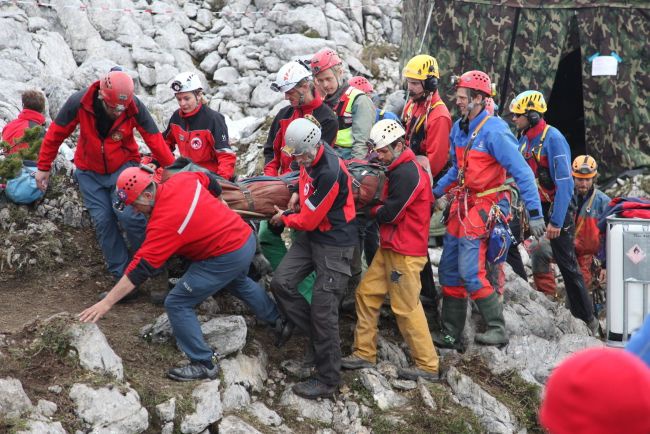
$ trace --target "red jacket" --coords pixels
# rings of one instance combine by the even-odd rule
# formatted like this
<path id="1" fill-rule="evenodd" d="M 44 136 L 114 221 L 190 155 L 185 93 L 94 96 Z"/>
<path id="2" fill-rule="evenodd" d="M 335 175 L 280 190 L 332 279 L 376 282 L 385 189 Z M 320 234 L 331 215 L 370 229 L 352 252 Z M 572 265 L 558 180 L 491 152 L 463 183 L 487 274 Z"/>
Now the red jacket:
<path id="1" fill-rule="evenodd" d="M 318 92 L 314 90 L 314 98 L 311 103 L 296 108 L 289 106 L 282 109 L 276 116 L 269 131 L 268 140 L 264 147 L 265 163 L 264 174 L 270 176 L 279 176 L 297 169 L 297 167 L 292 168 L 293 157 L 283 152 L 284 144 L 284 135 L 287 127 L 294 119 L 301 118 L 308 114 L 313 115 L 321 125 L 321 139 L 330 145 L 334 144 L 338 130 L 338 121 L 336 115 L 328 106 L 324 104 L 322 99 Z"/>
<path id="2" fill-rule="evenodd" d="M 167 144 L 172 151 L 177 146 L 181 155 L 190 159 L 195 163 L 210 170 L 226 179 L 233 179 L 235 170 L 236 155 L 229 145 L 228 132 L 224 117 L 219 113 L 200 103 L 193 112 L 185 114 L 180 109 L 175 111 L 170 120 L 167 128 L 163 135 Z"/>
<path id="3" fill-rule="evenodd" d="M 421 101 L 415 102 L 410 98 L 405 105 L 402 116 L 406 131 L 406 142 L 416 155 L 426 155 L 429 161 L 432 175 L 435 179 L 448 162 L 450 145 L 449 138 L 452 125 L 451 117 L 447 108 L 436 91 Z"/>
<path id="4" fill-rule="evenodd" d="M 97 97 L 99 88 L 99 80 L 86 89 L 75 93 L 67 100 L 54 121 L 49 127 L 42 144 L 37 165 L 39 170 L 49 171 L 61 144 L 75 129 L 79 125 L 80 131 L 75 152 L 74 161 L 77 168 L 96 172 L 100 174 L 112 174 L 128 161 L 140 162 L 140 155 L 138 146 L 134 138 L 133 129 L 137 129 L 154 156 L 162 166 L 167 166 L 173 162 L 174 158 L 147 109 L 136 96 L 124 112 L 110 125 L 106 117 L 97 117 L 94 112 L 99 105 Z M 101 136 L 97 125 L 107 126 L 106 134 Z"/>
<path id="5" fill-rule="evenodd" d="M 175 175 L 164 183 L 158 185 L 153 209 L 147 225 L 145 241 L 135 254 L 125 273 L 134 284 L 139 284 L 151 275 L 152 271 L 161 267 L 174 254 L 179 254 L 193 261 L 198 261 L 233 252 L 243 246 L 253 231 L 239 216 L 208 191 L 210 180 L 206 174 L 195 172 L 183 172 Z"/>
<path id="6" fill-rule="evenodd" d="M 344 163 L 330 146 L 322 142 L 310 167 L 306 169 L 301 165 L 299 181 L 300 212 L 296 214 L 290 214 L 282 217 L 283 223 L 288 227 L 307 232 L 310 240 L 324 244 L 339 246 L 355 246 L 358 242 L 358 238 L 356 226 L 353 222 L 355 218 L 355 207 L 351 184 L 351 177 Z"/>
<path id="7" fill-rule="evenodd" d="M 18 152 L 19 150 L 28 148 L 28 144 L 24 142 L 17 142 L 15 141 L 22 138 L 26 129 L 32 128 L 35 126 L 44 126 L 45 122 L 45 118 L 44 115 L 36 111 L 29 109 L 24 109 L 19 113 L 18 118 L 8 123 L 2 131 L 2 140 L 6 141 L 11 147 L 7 154 L 8 155 Z"/>
<path id="8" fill-rule="evenodd" d="M 380 226 L 380 247 L 408 256 L 427 256 L 430 218 L 434 201 L 429 176 L 417 162 L 415 154 L 408 148 L 387 168 L 387 181 L 384 185 L 382 195 L 383 204 L 374 208 L 372 213 L 376 214 L 376 219 Z"/>

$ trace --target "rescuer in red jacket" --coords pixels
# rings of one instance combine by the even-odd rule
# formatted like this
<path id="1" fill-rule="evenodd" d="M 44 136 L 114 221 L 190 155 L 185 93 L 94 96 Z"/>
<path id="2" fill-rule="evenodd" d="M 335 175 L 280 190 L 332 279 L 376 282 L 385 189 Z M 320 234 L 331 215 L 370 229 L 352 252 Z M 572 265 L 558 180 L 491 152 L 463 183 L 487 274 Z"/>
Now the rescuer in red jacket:
<path id="1" fill-rule="evenodd" d="M 129 205 L 149 217 L 145 241 L 132 258 L 125 273 L 104 299 L 82 312 L 79 320 L 86 322 L 96 322 L 117 302 L 161 268 L 173 254 L 181 255 L 193 262 L 165 299 L 165 308 L 179 347 L 192 362 L 188 365 L 168 370 L 168 376 L 174 380 L 183 381 L 217 377 L 219 370 L 213 351 L 204 340 L 194 307 L 226 286 L 231 293 L 244 301 L 260 320 L 272 324 L 281 323 L 276 305 L 265 291 L 248 277 L 248 270 L 256 249 L 256 240 L 251 228 L 219 198 L 221 191 L 217 176 L 211 174 L 186 172 L 177 174 L 160 185 L 155 181 L 153 170 L 146 166 L 126 168 L 117 180 L 118 210 Z"/>
<path id="2" fill-rule="evenodd" d="M 42 92 L 35 90 L 27 90 L 21 94 L 22 106 L 23 108 L 16 119 L 8 123 L 2 130 L 2 140 L 9 144 L 9 149 L 5 154 L 10 155 L 24 149 L 28 148 L 28 144 L 19 140 L 24 136 L 25 130 L 37 126 L 45 126 L 45 118 L 44 114 L 45 108 L 45 97 Z"/>
<path id="3" fill-rule="evenodd" d="M 234 177 L 236 160 L 236 154 L 229 145 L 228 132 L 224 116 L 217 112 L 207 107 L 199 77 L 195 73 L 185 72 L 176 76 L 170 85 L 180 108 L 174 112 L 163 135 L 171 150 L 177 147 L 181 155 L 190 159 L 195 163 L 208 169 L 226 179 L 230 180 Z"/>
<path id="4" fill-rule="evenodd" d="M 112 206 L 115 201 L 115 183 L 123 169 L 140 164 L 140 154 L 134 135 L 134 128 L 138 131 L 160 165 L 166 166 L 172 163 L 174 158 L 147 109 L 134 94 L 134 82 L 124 71 L 112 70 L 100 80 L 70 96 L 48 129 L 41 146 L 35 178 L 40 189 L 45 191 L 49 182 L 51 166 L 63 141 L 72 134 L 78 124 L 80 129 L 74 155 L 75 175 L 84 203 L 89 212 L 95 227 L 97 238 L 109 271 L 118 280 L 123 274 L 129 261 L 129 250 L 118 225 L 118 221 L 126 233 L 131 249 L 136 250 L 143 242 L 146 220 L 129 209 L 122 213 L 116 213 Z"/>
<path id="5" fill-rule="evenodd" d="M 309 399 L 332 396 L 341 381 L 341 358 L 338 307 L 350 277 L 350 263 L 357 240 L 356 236 L 355 209 L 350 176 L 343 162 L 329 145 L 322 141 L 320 128 L 309 119 L 300 118 L 291 122 L 286 130 L 284 152 L 291 153 L 300 166 L 299 189 L 292 196 L 286 211 L 279 210 L 270 221 L 269 225 L 283 225 L 301 231 L 275 271 L 271 286 L 279 305 L 292 323 L 309 337 L 309 345 L 313 345 L 315 375 L 308 380 L 294 385 L 293 390 L 297 395 Z M 314 270 L 316 274 L 310 305 L 298 289 L 298 284 Z"/>

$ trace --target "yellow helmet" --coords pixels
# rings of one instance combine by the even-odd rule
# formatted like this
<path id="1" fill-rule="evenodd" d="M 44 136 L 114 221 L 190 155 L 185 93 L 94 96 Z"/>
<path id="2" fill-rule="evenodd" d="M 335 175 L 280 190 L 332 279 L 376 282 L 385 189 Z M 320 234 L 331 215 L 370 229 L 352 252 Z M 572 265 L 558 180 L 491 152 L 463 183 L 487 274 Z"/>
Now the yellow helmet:
<path id="1" fill-rule="evenodd" d="M 519 94 L 511 101 L 509 109 L 512 114 L 525 114 L 529 109 L 540 113 L 545 113 L 547 110 L 547 105 L 543 96 L 540 92 L 532 90 L 528 90 Z"/>
<path id="2" fill-rule="evenodd" d="M 598 165 L 594 158 L 588 155 L 580 155 L 574 159 L 572 165 L 573 173 L 573 177 L 587 179 L 595 177 L 597 174 L 597 169 Z"/>
<path id="3" fill-rule="evenodd" d="M 439 78 L 439 72 L 437 60 L 433 57 L 429 55 L 417 55 L 409 60 L 403 70 L 403 77 L 419 80 L 424 80 L 431 77 Z"/>

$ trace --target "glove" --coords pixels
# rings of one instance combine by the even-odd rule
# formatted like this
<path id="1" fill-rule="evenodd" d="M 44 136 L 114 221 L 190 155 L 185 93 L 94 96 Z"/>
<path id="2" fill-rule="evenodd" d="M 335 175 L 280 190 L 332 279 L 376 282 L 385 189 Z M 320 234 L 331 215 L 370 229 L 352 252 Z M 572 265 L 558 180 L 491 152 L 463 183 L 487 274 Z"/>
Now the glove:
<path id="1" fill-rule="evenodd" d="M 539 239 L 540 238 L 545 234 L 546 230 L 546 225 L 543 218 L 537 218 L 539 219 L 530 220 L 529 223 L 529 228 L 532 236 Z"/>
<path id="2" fill-rule="evenodd" d="M 436 211 L 444 211 L 447 207 L 449 203 L 449 200 L 446 195 L 444 195 L 435 200 L 434 209 Z"/>

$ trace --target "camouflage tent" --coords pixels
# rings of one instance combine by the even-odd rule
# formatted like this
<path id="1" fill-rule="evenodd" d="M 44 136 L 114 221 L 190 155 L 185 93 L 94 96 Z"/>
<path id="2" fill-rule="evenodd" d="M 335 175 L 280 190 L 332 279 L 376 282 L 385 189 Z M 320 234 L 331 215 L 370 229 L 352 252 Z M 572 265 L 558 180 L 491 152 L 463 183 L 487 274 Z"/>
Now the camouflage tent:
<path id="1" fill-rule="evenodd" d="M 612 174 L 622 169 L 650 163 L 650 119 L 648 113 L 650 94 L 650 71 L 648 63 L 650 56 L 650 2 L 641 0 L 634 1 L 500 0 L 404 0 L 403 60 L 421 52 L 434 55 L 440 64 L 442 94 L 448 93 L 447 101 L 452 103 L 449 85 L 451 75 L 472 69 L 485 70 L 497 85 L 497 100 L 501 114 L 507 114 L 508 103 L 518 93 L 527 89 L 537 89 L 544 93 L 549 104 L 547 119 L 567 136 L 574 154 L 587 152 L 595 156 L 601 165 L 601 172 Z M 621 58 L 617 76 L 592 76 L 590 57 L 597 53 L 608 55 L 615 51 Z"/>

